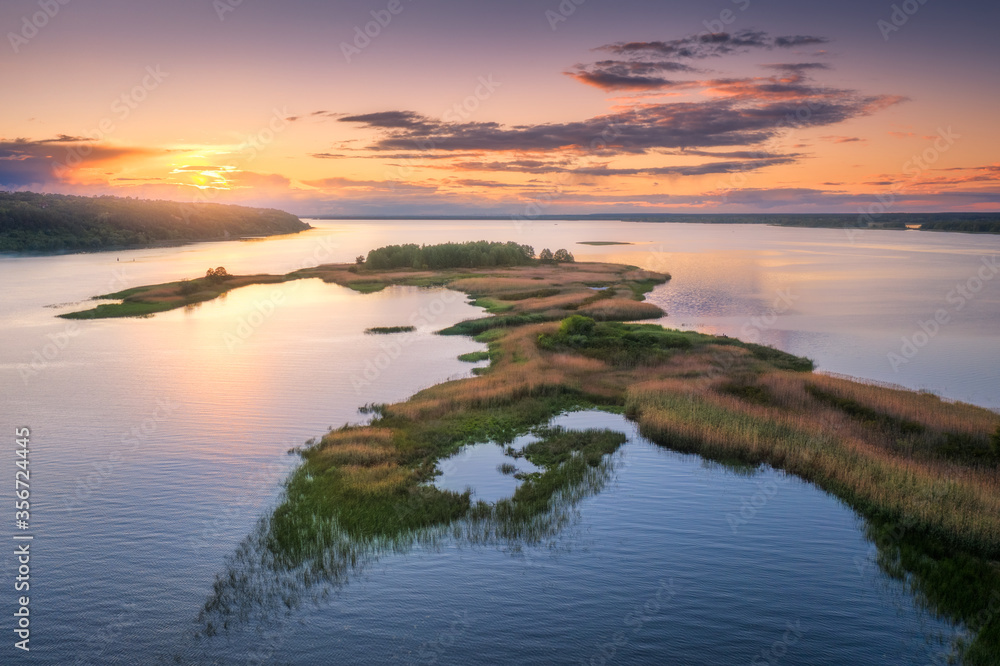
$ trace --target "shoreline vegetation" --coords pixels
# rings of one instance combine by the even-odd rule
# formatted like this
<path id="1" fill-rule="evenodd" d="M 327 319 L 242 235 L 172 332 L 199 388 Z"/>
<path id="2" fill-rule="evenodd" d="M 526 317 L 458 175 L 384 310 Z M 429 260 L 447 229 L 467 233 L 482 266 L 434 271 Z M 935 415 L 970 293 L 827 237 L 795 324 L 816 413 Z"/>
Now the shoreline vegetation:
<path id="1" fill-rule="evenodd" d="M 193 242 L 231 240 L 297 233 L 312 227 L 294 215 L 278 210 L 208 203 L 187 203 L 108 196 L 90 197 L 22 192 L 0 192 L 0 252 L 45 253 L 105 251 L 177 245 Z"/>
<path id="2" fill-rule="evenodd" d="M 298 450 L 304 462 L 287 480 L 284 499 L 262 525 L 258 541 L 271 570 L 305 572 L 304 578 L 323 577 L 336 553 L 356 557 L 355 546 L 388 543 L 469 520 L 501 539 L 522 536 L 564 494 L 585 480 L 604 455 L 614 452 L 621 441 L 609 434 L 546 434 L 531 457 L 546 469 L 525 479 L 513 497 L 493 504 L 472 503 L 469 494 L 441 490 L 432 485 L 438 462 L 468 444 L 491 441 L 505 445 L 567 411 L 592 408 L 623 414 L 653 443 L 735 466 L 771 465 L 813 483 L 843 501 L 866 520 L 866 536 L 876 545 L 882 570 L 904 582 L 927 607 L 971 632 L 952 646 L 967 664 L 997 664 L 1000 642 L 1000 416 L 984 408 L 944 401 L 931 394 L 897 390 L 815 373 L 812 362 L 771 348 L 727 338 L 630 322 L 664 314 L 642 296 L 670 277 L 615 264 L 540 262 L 526 245 L 478 243 L 417 248 L 402 246 L 374 250 L 356 264 L 329 265 L 281 276 L 240 276 L 223 279 L 203 293 L 258 282 L 316 277 L 367 292 L 393 284 L 445 287 L 463 292 L 491 314 L 451 326 L 439 334 L 472 336 L 486 345 L 489 364 L 470 377 L 434 385 L 397 404 L 365 406 L 370 423 L 345 426 Z M 131 289 L 120 305 L 101 305 L 105 317 L 139 307 L 176 306 L 181 282 Z M 219 580 L 204 612 L 222 617 L 233 608 L 232 574 Z M 429 257 L 447 257 L 436 270 L 413 267 Z M 499 256 L 512 265 L 495 266 Z"/>

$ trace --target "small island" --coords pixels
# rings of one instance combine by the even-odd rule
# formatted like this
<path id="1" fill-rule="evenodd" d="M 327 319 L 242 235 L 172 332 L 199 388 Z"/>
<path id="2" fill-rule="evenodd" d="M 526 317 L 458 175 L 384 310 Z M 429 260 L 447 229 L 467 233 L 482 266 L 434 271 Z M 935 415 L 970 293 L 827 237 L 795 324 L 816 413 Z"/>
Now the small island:
<path id="1" fill-rule="evenodd" d="M 409 332 L 412 332 L 416 330 L 416 326 L 406 325 L 399 325 L 401 326 L 378 327 L 367 328 L 364 333 L 371 335 L 384 335 Z"/>

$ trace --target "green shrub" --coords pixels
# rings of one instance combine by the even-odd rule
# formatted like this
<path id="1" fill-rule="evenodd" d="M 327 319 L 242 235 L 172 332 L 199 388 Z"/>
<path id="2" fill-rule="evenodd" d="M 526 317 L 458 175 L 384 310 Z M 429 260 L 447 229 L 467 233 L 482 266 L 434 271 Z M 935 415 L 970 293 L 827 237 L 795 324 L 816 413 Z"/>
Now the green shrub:
<path id="1" fill-rule="evenodd" d="M 596 323 L 592 318 L 587 317 L 580 315 L 574 315 L 563 320 L 559 329 L 559 335 L 564 335 L 568 336 L 575 335 L 579 335 L 588 336 L 593 333 Z"/>

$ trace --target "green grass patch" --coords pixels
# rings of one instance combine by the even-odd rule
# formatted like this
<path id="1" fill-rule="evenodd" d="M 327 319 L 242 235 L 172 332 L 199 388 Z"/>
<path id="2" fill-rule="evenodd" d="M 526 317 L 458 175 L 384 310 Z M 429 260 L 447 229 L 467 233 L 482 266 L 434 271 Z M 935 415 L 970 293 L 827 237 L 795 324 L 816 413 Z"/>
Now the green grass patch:
<path id="1" fill-rule="evenodd" d="M 490 531 L 506 539 L 523 539 L 534 542 L 539 531 L 537 523 L 539 518 L 552 512 L 559 503 L 570 503 L 586 491 L 595 492 L 600 489 L 610 472 L 605 456 L 618 450 L 627 439 L 624 434 L 608 430 L 568 431 L 561 428 L 544 428 L 538 431 L 542 438 L 524 448 L 524 457 L 544 470 L 519 476 L 523 481 L 511 498 L 501 500 L 492 505 L 481 502 L 473 507 L 470 516 L 478 523 L 487 525 Z"/>
<path id="2" fill-rule="evenodd" d="M 355 291 L 366 294 L 371 293 L 375 293 L 384 290 L 388 285 L 388 283 L 377 281 L 353 281 L 346 284 L 347 287 Z"/>
<path id="3" fill-rule="evenodd" d="M 613 453 L 628 439 L 623 433 L 609 430 L 572 431 L 557 427 L 536 430 L 535 434 L 539 435 L 540 439 L 525 446 L 523 452 L 526 459 L 539 467 L 550 468 L 563 464 L 576 455 L 582 456 L 589 466 L 597 466 L 605 455 Z"/>
<path id="4" fill-rule="evenodd" d="M 668 358 L 675 350 L 692 348 L 692 341 L 681 332 L 668 330 L 656 325 L 638 325 L 615 322 L 599 322 L 581 315 L 574 315 L 563 320 L 556 334 L 541 334 L 538 339 L 538 345 L 543 349 L 554 351 L 572 351 L 621 367 L 634 367 L 641 364 L 651 364 Z"/>
<path id="5" fill-rule="evenodd" d="M 389 327 L 372 327 L 365 330 L 365 334 L 392 334 L 408 332 L 412 332 L 416 330 L 416 326 L 391 326 Z"/>
<path id="6" fill-rule="evenodd" d="M 498 314 L 512 310 L 516 306 L 512 303 L 508 303 L 489 297 L 479 297 L 471 302 L 472 305 L 485 308 L 487 312 L 494 314 Z"/>
<path id="7" fill-rule="evenodd" d="M 437 332 L 441 335 L 459 335 L 476 336 L 488 330 L 509 328 L 558 320 L 563 316 L 559 313 L 525 313 L 527 314 L 504 315 L 463 321 Z"/>
<path id="8" fill-rule="evenodd" d="M 811 359 L 796 356 L 768 346 L 752 343 L 747 343 L 731 338 L 726 338 L 718 344 L 727 344 L 739 346 L 750 351 L 755 359 L 766 362 L 779 369 L 789 370 L 799 372 L 810 372 L 815 369 L 814 363 Z"/>
<path id="9" fill-rule="evenodd" d="M 58 316 L 65 319 L 92 319 L 138 317 L 145 317 L 157 313 L 175 309 L 175 305 L 167 303 L 152 303 L 137 301 L 117 304 L 103 304 L 87 310 L 62 314 Z"/>
<path id="10" fill-rule="evenodd" d="M 636 300 L 642 300 L 645 294 L 651 291 L 657 286 L 666 283 L 671 278 L 667 275 L 665 279 L 655 279 L 651 278 L 642 280 L 630 281 L 627 284 L 631 291 L 633 296 Z"/>
<path id="11" fill-rule="evenodd" d="M 458 360 L 465 362 L 474 363 L 484 361 L 490 359 L 490 351 L 475 351 L 458 356 Z"/>
<path id="12" fill-rule="evenodd" d="M 378 455 L 353 453 L 350 465 L 336 464 L 337 458 L 332 455 L 339 439 L 364 428 L 353 425 L 331 433 L 319 443 L 302 451 L 304 462 L 286 483 L 286 498 L 273 514 L 270 522 L 269 547 L 285 565 L 293 567 L 310 558 L 321 556 L 340 532 L 355 540 L 394 539 L 431 526 L 446 524 L 467 514 L 470 507 L 469 494 L 438 490 L 425 484 L 435 475 L 437 461 L 455 453 L 464 445 L 492 441 L 504 444 L 560 413 L 586 404 L 568 393 L 515 400 L 500 406 L 456 412 L 437 418 L 412 420 L 379 410 L 370 428 L 392 428 L 391 454 L 397 465 L 387 465 Z"/>
<path id="13" fill-rule="evenodd" d="M 478 342 L 487 344 L 499 341 L 506 334 L 506 330 L 497 328 L 499 329 L 489 329 L 473 336 L 473 339 Z"/>
<path id="14" fill-rule="evenodd" d="M 599 322 L 581 315 L 575 315 L 563 320 L 556 334 L 541 334 L 537 342 L 542 349 L 572 351 L 622 367 L 631 367 L 655 364 L 667 359 L 675 352 L 709 344 L 741 347 L 748 350 L 755 359 L 765 362 L 774 368 L 801 371 L 812 371 L 812 361 L 765 346 L 742 342 L 733 338 L 720 338 L 695 332 L 667 329 L 655 324 L 628 324 L 617 322 Z"/>

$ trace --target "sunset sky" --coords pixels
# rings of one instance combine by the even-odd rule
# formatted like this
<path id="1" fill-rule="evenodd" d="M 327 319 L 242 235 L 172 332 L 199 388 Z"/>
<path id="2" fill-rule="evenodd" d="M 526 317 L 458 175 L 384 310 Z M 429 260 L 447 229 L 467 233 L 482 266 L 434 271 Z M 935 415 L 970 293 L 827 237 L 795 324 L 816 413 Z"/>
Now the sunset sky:
<path id="1" fill-rule="evenodd" d="M 880 201 L 894 212 L 1000 210 L 1000 38 L 1000 3 L 967 0 L 796 2 L 789 0 L 564 0 L 472 2 L 433 0 L 308 1 L 304 0 L 5 0 L 1 6 L 0 189 L 270 205 L 302 215 L 558 214 L 572 212 L 854 212 Z"/>

